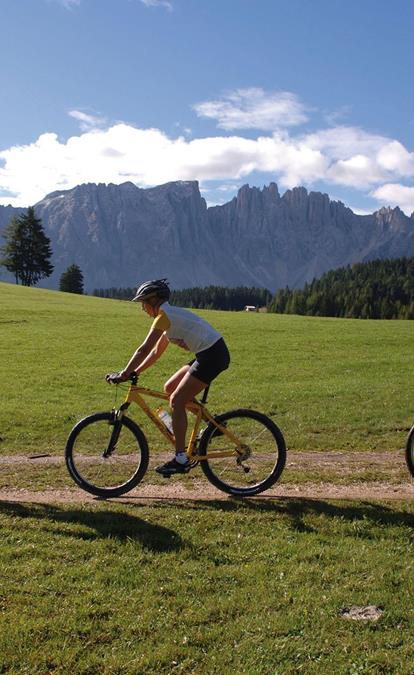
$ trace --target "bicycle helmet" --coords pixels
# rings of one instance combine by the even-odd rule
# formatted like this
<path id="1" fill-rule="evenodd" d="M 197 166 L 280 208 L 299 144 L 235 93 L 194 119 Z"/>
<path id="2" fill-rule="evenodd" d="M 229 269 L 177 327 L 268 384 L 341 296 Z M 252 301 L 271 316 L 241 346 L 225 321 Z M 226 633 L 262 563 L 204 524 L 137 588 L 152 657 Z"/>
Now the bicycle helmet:
<path id="1" fill-rule="evenodd" d="M 137 302 L 141 302 L 149 299 L 153 297 L 156 297 L 163 300 L 168 300 L 170 296 L 170 290 L 166 279 L 155 280 L 147 281 L 140 285 L 137 290 L 135 295 L 132 301 Z"/>

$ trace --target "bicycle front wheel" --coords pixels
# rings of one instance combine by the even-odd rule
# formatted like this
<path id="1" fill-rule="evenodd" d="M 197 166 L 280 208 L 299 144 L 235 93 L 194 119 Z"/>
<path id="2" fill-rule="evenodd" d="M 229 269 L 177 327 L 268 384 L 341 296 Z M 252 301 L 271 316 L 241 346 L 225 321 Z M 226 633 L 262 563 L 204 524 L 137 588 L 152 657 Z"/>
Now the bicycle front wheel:
<path id="1" fill-rule="evenodd" d="M 238 439 L 238 446 L 224 433 L 219 431 L 211 422 L 200 440 L 199 455 L 209 455 L 208 459 L 200 461 L 201 468 L 208 479 L 214 486 L 227 493 L 240 496 L 253 496 L 271 487 L 280 477 L 286 462 L 286 447 L 282 433 L 275 423 L 264 414 L 250 410 L 241 409 L 232 411 L 219 415 L 215 419 Z M 224 452 L 231 456 L 214 456 Z M 237 448 L 242 449 L 243 455 L 237 453 Z"/>
<path id="2" fill-rule="evenodd" d="M 73 428 L 68 438 L 65 451 L 66 464 L 70 474 L 76 483 L 83 489 L 97 496 L 104 497 L 114 497 L 119 496 L 129 491 L 139 483 L 147 470 L 149 458 L 148 444 L 142 431 L 132 420 L 125 416 L 119 421 L 114 419 L 113 412 L 103 412 L 94 414 L 83 419 Z"/>
<path id="3" fill-rule="evenodd" d="M 406 461 L 409 471 L 414 478 L 414 425 L 410 431 L 407 438 L 406 447 Z"/>

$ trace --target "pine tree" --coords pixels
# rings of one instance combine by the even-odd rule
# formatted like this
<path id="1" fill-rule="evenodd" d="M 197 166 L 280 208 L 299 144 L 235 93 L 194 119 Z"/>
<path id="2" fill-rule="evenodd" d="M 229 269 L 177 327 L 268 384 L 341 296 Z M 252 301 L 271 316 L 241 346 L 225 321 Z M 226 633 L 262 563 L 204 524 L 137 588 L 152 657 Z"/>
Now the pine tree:
<path id="1" fill-rule="evenodd" d="M 7 227 L 3 235 L 7 243 L 0 248 L 3 256 L 0 260 L 0 264 L 6 268 L 15 275 L 16 284 L 20 280 L 22 285 L 29 286 L 35 285 L 41 278 L 50 276 L 54 269 L 50 261 L 52 254 L 50 239 L 46 236 L 40 219 L 36 218 L 34 208 L 29 206 L 27 213 L 13 219 Z"/>
<path id="2" fill-rule="evenodd" d="M 84 290 L 83 285 L 83 275 L 81 269 L 75 264 L 73 264 L 67 268 L 67 270 L 60 276 L 60 283 L 59 290 L 61 291 L 80 294 L 83 294 Z"/>

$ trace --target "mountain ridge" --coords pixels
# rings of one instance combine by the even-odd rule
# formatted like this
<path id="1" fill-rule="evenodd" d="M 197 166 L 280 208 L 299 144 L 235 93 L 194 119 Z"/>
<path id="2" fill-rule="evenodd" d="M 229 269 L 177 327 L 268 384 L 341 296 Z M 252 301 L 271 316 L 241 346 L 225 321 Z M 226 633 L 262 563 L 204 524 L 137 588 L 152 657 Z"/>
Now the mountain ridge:
<path id="1" fill-rule="evenodd" d="M 86 289 L 131 286 L 146 278 L 167 277 L 175 288 L 210 285 L 267 287 L 272 291 L 285 286 L 296 288 L 329 270 L 349 264 L 379 258 L 414 255 L 414 212 L 409 218 L 398 208 L 383 207 L 370 215 L 357 215 L 340 201 L 331 200 L 327 194 L 296 187 L 288 190 L 281 196 L 275 182 L 261 188 L 245 184 L 227 204 L 208 207 L 196 181 L 176 181 L 149 188 L 141 188 L 128 181 L 119 185 L 88 183 L 50 193 L 34 206 L 51 241 L 55 270 L 52 276 L 38 285 L 56 289 L 61 273 L 74 262 L 83 270 Z M 0 233 L 14 215 L 21 213 L 24 209 L 0 206 Z M 0 268 L 0 279 L 11 280 L 4 268 Z"/>

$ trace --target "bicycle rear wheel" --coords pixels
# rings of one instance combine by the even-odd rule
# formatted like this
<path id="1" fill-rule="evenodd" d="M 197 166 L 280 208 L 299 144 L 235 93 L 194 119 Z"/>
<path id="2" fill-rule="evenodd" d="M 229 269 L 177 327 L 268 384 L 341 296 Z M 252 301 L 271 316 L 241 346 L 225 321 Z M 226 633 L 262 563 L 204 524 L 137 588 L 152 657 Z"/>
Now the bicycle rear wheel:
<path id="1" fill-rule="evenodd" d="M 284 439 L 280 430 L 274 422 L 264 414 L 251 410 L 239 409 L 219 415 L 215 419 L 239 439 L 244 451 L 243 457 L 237 456 L 235 443 L 225 434 L 210 423 L 200 439 L 198 454 L 202 455 L 211 454 L 211 458 L 200 461 L 201 468 L 209 481 L 219 489 L 229 494 L 241 496 L 253 496 L 271 487 L 280 477 L 286 462 L 286 448 Z M 213 452 L 234 452 L 231 457 L 214 457 Z"/>
<path id="2" fill-rule="evenodd" d="M 103 497 L 114 497 L 119 496 L 129 491 L 139 483 L 147 470 L 149 458 L 148 444 L 142 431 L 132 420 L 124 416 L 120 421 L 115 419 L 112 412 L 104 412 L 94 414 L 83 419 L 73 428 L 68 438 L 65 451 L 65 458 L 68 471 L 76 483 L 83 489 L 95 495 Z"/>
<path id="3" fill-rule="evenodd" d="M 410 431 L 407 438 L 406 447 L 406 454 L 405 452 L 407 466 L 412 476 L 414 477 L 414 425 Z"/>

